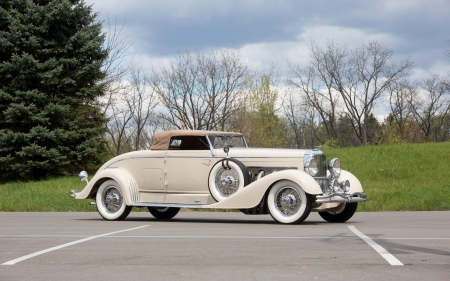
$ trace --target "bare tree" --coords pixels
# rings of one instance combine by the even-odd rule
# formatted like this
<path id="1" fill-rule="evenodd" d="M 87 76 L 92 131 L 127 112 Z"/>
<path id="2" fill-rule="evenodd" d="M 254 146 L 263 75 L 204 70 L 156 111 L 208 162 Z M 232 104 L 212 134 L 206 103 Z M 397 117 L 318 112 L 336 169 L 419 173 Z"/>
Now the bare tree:
<path id="1" fill-rule="evenodd" d="M 102 69 L 104 76 L 100 83 L 104 84 L 104 90 L 105 96 L 101 98 L 97 101 L 98 106 L 103 109 L 103 113 L 107 112 L 110 106 L 116 102 L 116 96 L 118 96 L 121 91 L 125 90 L 126 86 L 123 82 L 123 78 L 128 75 L 133 66 L 133 62 L 134 54 L 130 52 L 130 48 L 132 45 L 132 41 L 126 37 L 122 37 L 122 33 L 125 23 L 119 27 L 116 18 L 114 25 L 111 25 L 108 16 L 108 30 L 106 33 L 105 47 L 108 53 L 107 57 L 102 62 Z"/>
<path id="2" fill-rule="evenodd" d="M 336 72 L 341 72 L 345 65 L 345 60 L 347 56 L 347 51 L 343 48 L 330 41 L 325 49 L 320 48 L 315 42 L 311 42 L 311 61 L 305 69 L 297 65 L 290 65 L 291 74 L 295 77 L 287 80 L 289 85 L 298 89 L 306 98 L 310 106 L 314 108 L 320 116 L 322 123 L 325 127 L 329 139 L 336 139 L 341 146 L 342 143 L 337 126 L 337 121 L 339 102 L 339 94 L 336 90 L 334 84 L 334 76 Z"/>
<path id="3" fill-rule="evenodd" d="M 449 84 L 448 80 L 443 78 L 436 74 L 431 74 L 430 78 L 424 80 L 420 83 L 421 91 L 417 91 L 414 96 L 411 97 L 409 104 L 414 117 L 425 137 L 428 141 L 433 132 L 436 136 L 443 135 L 438 131 L 442 130 L 442 126 L 444 126 L 449 117 L 450 109 L 450 93 L 447 85 Z M 434 139 L 434 141 L 442 141 L 442 139 Z"/>
<path id="4" fill-rule="evenodd" d="M 107 126 L 107 138 L 110 142 L 110 150 L 115 156 L 125 152 L 143 149 L 147 149 L 151 141 L 153 135 L 148 135 L 149 131 L 151 134 L 158 127 L 155 109 L 157 105 L 157 99 L 152 87 L 150 73 L 141 68 L 132 68 L 130 74 L 129 81 L 122 90 L 114 95 L 114 102 L 110 102 L 107 112 L 109 119 Z"/>
<path id="5" fill-rule="evenodd" d="M 131 144 L 130 144 L 134 129 L 131 123 L 133 116 L 132 112 L 128 110 L 126 106 L 126 102 L 125 97 L 127 94 L 127 92 L 118 92 L 114 97 L 116 102 L 109 103 L 107 111 L 108 116 L 110 116 L 107 125 L 106 138 L 109 142 L 108 148 L 113 155 L 118 155 L 131 150 Z"/>
<path id="6" fill-rule="evenodd" d="M 290 67 L 295 79 L 289 80 L 289 84 L 301 90 L 310 103 L 319 113 L 327 132 L 328 138 L 338 140 L 339 145 L 343 144 L 338 128 L 337 117 L 344 113 L 350 118 L 355 134 L 364 146 L 368 141 L 368 120 L 373 112 L 376 101 L 388 90 L 389 85 L 407 76 L 413 65 L 409 60 L 398 62 L 392 60 L 393 52 L 377 41 L 372 41 L 353 50 L 348 51 L 345 46 L 340 46 L 331 41 L 327 43 L 326 48 L 322 49 L 313 42 L 311 46 L 311 61 L 306 68 Z M 340 102 L 345 105 L 345 111 L 339 110 Z"/>
<path id="7" fill-rule="evenodd" d="M 288 133 L 291 135 L 292 143 L 289 147 L 300 148 L 310 148 L 326 141 L 319 137 L 319 124 L 321 123 L 318 117 L 317 111 L 303 96 L 298 93 L 297 89 L 289 86 L 286 90 L 286 95 L 284 96 L 283 109 L 283 113 L 287 120 L 289 127 Z"/>
<path id="8" fill-rule="evenodd" d="M 363 145 L 367 144 L 368 138 L 367 126 L 366 121 L 372 113 L 376 102 L 388 89 L 391 84 L 396 82 L 409 75 L 413 65 L 409 60 L 405 60 L 398 63 L 392 60 L 393 52 L 377 41 L 372 41 L 367 44 L 365 44 L 351 52 L 348 62 L 347 67 L 334 73 L 333 81 L 335 88 L 339 91 L 344 102 L 349 115 L 354 121 L 354 125 L 355 132 Z"/>
<path id="9" fill-rule="evenodd" d="M 105 35 L 105 47 L 108 53 L 107 57 L 102 62 L 102 69 L 104 76 L 102 80 L 97 82 L 104 85 L 104 96 L 95 101 L 95 106 L 101 109 L 103 114 L 107 120 L 106 127 L 105 138 L 109 143 L 108 148 L 113 155 L 117 155 L 130 150 L 132 145 L 130 143 L 132 135 L 134 129 L 132 125 L 132 112 L 126 109 L 124 96 L 129 90 L 129 84 L 125 81 L 125 77 L 129 74 L 132 68 L 134 54 L 129 51 L 132 44 L 130 39 L 121 35 L 125 24 L 118 26 L 117 21 L 112 25 L 107 17 L 108 30 Z"/>
<path id="10" fill-rule="evenodd" d="M 149 136 L 145 135 L 145 128 L 151 120 L 152 115 L 155 115 L 154 109 L 158 105 L 155 92 L 152 87 L 150 74 L 141 68 L 133 68 L 131 72 L 131 81 L 130 90 L 125 97 L 125 101 L 129 112 L 131 112 L 132 122 L 135 129 L 133 137 L 134 141 L 133 145 L 135 150 L 147 149 L 149 145 Z"/>
<path id="11" fill-rule="evenodd" d="M 162 114 L 163 118 L 178 129 L 226 130 L 226 121 L 237 111 L 238 99 L 244 89 L 244 83 L 248 70 L 238 53 L 225 50 L 213 50 L 209 52 L 198 51 L 194 54 L 178 54 L 168 67 L 161 67 L 158 72 L 154 74 L 153 86 L 160 99 L 161 103 L 165 108 Z"/>
<path id="12" fill-rule="evenodd" d="M 407 79 L 403 79 L 390 84 L 388 88 L 389 96 L 389 103 L 391 111 L 390 118 L 391 118 L 390 122 L 393 122 L 397 130 L 397 133 L 399 140 L 408 140 L 408 136 L 409 128 L 407 131 L 407 126 L 411 126 L 412 113 L 410 103 L 416 95 L 418 86 L 416 82 L 411 82 Z"/>

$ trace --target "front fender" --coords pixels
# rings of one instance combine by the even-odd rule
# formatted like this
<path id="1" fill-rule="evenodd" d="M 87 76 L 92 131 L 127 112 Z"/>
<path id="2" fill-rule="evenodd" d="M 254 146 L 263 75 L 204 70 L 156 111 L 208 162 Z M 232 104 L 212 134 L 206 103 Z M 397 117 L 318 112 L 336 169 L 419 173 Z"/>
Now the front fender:
<path id="1" fill-rule="evenodd" d="M 345 170 L 343 170 L 342 169 L 341 174 L 338 179 L 339 182 L 341 182 L 344 180 L 348 180 L 350 183 L 350 189 L 349 193 L 359 192 L 363 192 L 363 189 L 361 184 L 359 180 L 351 173 Z"/>
<path id="2" fill-rule="evenodd" d="M 139 202 L 139 194 L 135 179 L 133 177 L 128 171 L 122 168 L 111 168 L 109 169 L 105 169 L 98 172 L 95 175 L 84 189 L 79 192 L 75 194 L 75 199 L 85 199 L 91 197 L 96 191 L 101 184 L 105 181 L 109 179 L 115 180 L 119 184 L 122 189 L 126 204 L 129 205 L 135 202 Z"/>
<path id="3" fill-rule="evenodd" d="M 268 189 L 276 182 L 282 180 L 290 180 L 296 183 L 307 193 L 313 195 L 322 194 L 322 190 L 316 180 L 308 174 L 299 170 L 283 170 L 268 175 L 246 186 L 222 201 L 209 205 L 202 206 L 205 208 L 228 208 L 232 209 L 237 208 L 239 209 L 252 208 L 259 204 Z"/>

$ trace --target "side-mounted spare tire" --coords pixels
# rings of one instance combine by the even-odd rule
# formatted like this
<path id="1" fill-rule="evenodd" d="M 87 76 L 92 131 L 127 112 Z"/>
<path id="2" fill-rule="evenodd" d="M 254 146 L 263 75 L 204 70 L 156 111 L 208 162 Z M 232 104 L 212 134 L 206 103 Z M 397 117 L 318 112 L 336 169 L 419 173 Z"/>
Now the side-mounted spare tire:
<path id="1" fill-rule="evenodd" d="M 224 158 L 216 163 L 211 170 L 209 175 L 208 182 L 210 192 L 214 199 L 219 202 L 226 198 L 235 193 L 240 189 L 249 184 L 250 182 L 249 174 L 247 169 L 243 163 L 233 158 Z"/>

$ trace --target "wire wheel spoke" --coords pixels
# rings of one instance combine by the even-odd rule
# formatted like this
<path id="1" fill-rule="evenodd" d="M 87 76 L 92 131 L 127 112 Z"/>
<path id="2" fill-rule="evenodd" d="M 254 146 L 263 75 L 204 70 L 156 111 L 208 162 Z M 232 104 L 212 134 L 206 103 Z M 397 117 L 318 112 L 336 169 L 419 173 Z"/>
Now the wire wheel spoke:
<path id="1" fill-rule="evenodd" d="M 109 186 L 111 187 L 106 188 L 103 194 L 103 198 L 102 202 L 107 210 L 112 213 L 114 213 L 118 211 L 122 206 L 123 201 L 123 197 L 121 192 L 118 188 L 114 186 Z"/>
<path id="2" fill-rule="evenodd" d="M 229 196 L 236 192 L 239 186 L 239 177 L 237 173 L 232 169 L 221 169 L 217 174 L 215 180 L 215 182 L 217 189 L 222 196 Z"/>
<path id="3" fill-rule="evenodd" d="M 297 213 L 300 208 L 301 204 L 301 199 L 300 195 L 297 190 L 292 187 L 287 186 L 282 188 L 276 193 L 275 198 L 275 204 L 277 208 L 283 215 L 288 216 L 292 215 L 296 213 Z"/>

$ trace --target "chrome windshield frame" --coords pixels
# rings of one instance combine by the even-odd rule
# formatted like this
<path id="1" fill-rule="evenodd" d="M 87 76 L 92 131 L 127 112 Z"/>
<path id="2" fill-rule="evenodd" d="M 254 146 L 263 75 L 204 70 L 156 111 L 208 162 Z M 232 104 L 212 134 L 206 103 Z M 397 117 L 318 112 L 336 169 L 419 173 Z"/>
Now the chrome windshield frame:
<path id="1" fill-rule="evenodd" d="M 209 137 L 212 136 L 221 136 L 232 137 L 236 137 L 236 135 L 231 135 L 213 134 L 207 134 L 206 137 L 207 140 L 209 145 L 212 156 L 215 156 L 215 149 Z M 245 146 L 245 148 L 248 148 L 248 145 L 244 136 L 243 135 L 238 137 L 241 137 Z"/>

